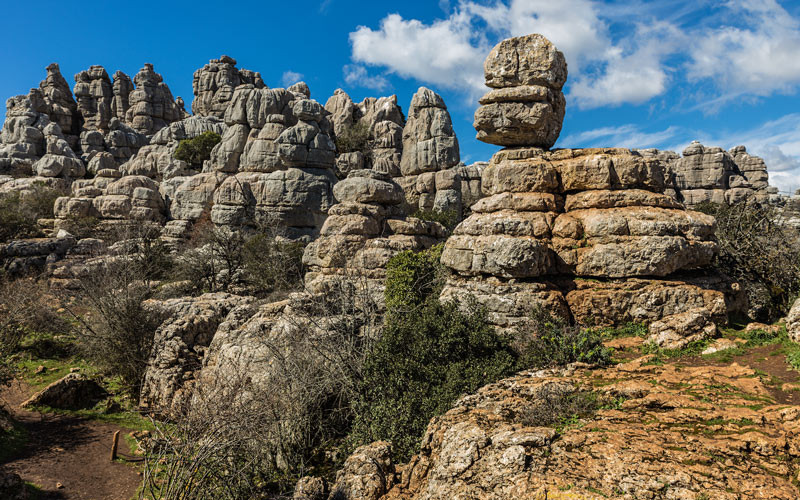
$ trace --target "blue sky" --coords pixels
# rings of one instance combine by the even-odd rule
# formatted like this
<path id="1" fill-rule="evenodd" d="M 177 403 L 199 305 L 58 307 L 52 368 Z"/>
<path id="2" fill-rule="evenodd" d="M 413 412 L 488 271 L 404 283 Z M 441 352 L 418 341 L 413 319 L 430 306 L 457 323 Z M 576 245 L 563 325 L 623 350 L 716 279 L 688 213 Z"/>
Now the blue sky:
<path id="1" fill-rule="evenodd" d="M 152 62 L 175 94 L 191 103 L 193 71 L 224 53 L 237 59 L 240 67 L 260 71 L 268 86 L 280 87 L 301 79 L 309 84 L 314 98 L 324 103 L 336 88 L 343 88 L 357 101 L 367 96 L 396 94 L 405 111 L 415 90 L 423 84 L 442 94 L 451 112 L 465 163 L 488 159 L 498 148 L 475 141 L 471 117 L 484 90 L 481 70 L 484 57 L 495 43 L 506 37 L 538 32 L 550 38 L 565 54 L 569 67 L 566 121 L 557 147 L 622 146 L 680 150 L 693 139 L 728 148 L 741 143 L 767 159 L 772 184 L 787 192 L 800 188 L 800 2 L 784 0 L 666 0 L 657 2 L 581 0 L 442 0 L 387 2 L 344 0 L 229 2 L 191 1 L 139 2 L 124 4 L 101 1 L 63 2 L 5 2 L 1 49 L 0 97 L 24 93 L 44 78 L 47 64 L 57 61 L 71 86 L 74 74 L 96 63 L 104 66 L 110 75 L 119 69 L 133 76 L 145 62 Z"/>

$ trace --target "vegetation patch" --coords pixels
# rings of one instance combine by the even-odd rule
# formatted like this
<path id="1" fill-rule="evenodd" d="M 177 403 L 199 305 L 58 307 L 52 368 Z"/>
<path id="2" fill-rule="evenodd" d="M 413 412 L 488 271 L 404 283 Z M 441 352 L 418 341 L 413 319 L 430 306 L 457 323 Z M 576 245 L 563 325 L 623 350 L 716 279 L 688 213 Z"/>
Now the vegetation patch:
<path id="1" fill-rule="evenodd" d="M 207 131 L 195 137 L 190 139 L 181 140 L 174 154 L 174 158 L 178 160 L 184 161 L 190 165 L 201 166 L 205 160 L 210 159 L 211 150 L 223 139 L 218 133 L 211 131 Z"/>

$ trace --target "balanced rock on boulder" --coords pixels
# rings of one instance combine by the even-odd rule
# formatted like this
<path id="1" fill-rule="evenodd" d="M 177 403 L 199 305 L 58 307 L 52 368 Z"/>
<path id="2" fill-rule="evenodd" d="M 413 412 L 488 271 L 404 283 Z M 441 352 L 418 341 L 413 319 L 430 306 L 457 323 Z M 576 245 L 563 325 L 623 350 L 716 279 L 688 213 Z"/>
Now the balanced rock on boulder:
<path id="1" fill-rule="evenodd" d="M 495 46 L 485 61 L 484 68 L 486 85 L 493 89 L 480 99 L 481 107 L 476 111 L 474 125 L 478 132 L 477 139 L 492 144 L 503 146 L 527 146 L 549 148 L 554 145 L 560 133 L 565 111 L 565 99 L 561 90 L 567 79 L 567 66 L 564 56 L 543 36 L 536 34 L 508 39 Z"/>

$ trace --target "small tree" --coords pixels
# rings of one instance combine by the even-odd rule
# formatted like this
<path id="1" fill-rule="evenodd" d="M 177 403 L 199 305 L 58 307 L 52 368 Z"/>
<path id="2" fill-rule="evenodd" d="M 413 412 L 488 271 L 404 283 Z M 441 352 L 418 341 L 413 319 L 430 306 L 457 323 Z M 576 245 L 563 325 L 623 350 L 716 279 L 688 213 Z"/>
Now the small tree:
<path id="1" fill-rule="evenodd" d="M 387 267 L 386 294 L 387 314 L 381 337 L 366 358 L 359 396 L 355 405 L 355 416 L 351 441 L 356 445 L 377 440 L 390 440 L 398 460 L 407 460 L 415 452 L 430 418 L 447 410 L 462 395 L 512 373 L 516 367 L 516 357 L 509 340 L 496 334 L 487 320 L 485 311 L 472 299 L 462 303 L 441 303 L 438 296 L 442 285 L 440 265 L 438 259 L 441 249 L 435 248 L 424 253 L 403 252 L 392 258 Z"/>
<path id="2" fill-rule="evenodd" d="M 358 121 L 345 129 L 336 135 L 335 142 L 336 148 L 338 153 L 361 152 L 368 156 L 372 148 L 371 141 L 371 133 L 369 125 L 363 121 Z"/>
<path id="3" fill-rule="evenodd" d="M 202 165 L 204 161 L 210 159 L 211 150 L 223 139 L 218 133 L 211 131 L 207 131 L 193 138 L 181 140 L 174 154 L 174 158 L 185 162 L 191 165 Z"/>
<path id="4" fill-rule="evenodd" d="M 47 218 L 52 218 L 55 200 L 65 193 L 42 184 L 36 183 L 29 190 L 19 191 L 14 191 L 0 195 L 0 243 L 16 239 L 39 237 L 44 236 L 37 223 L 38 219 Z"/>
<path id="5" fill-rule="evenodd" d="M 742 284 L 748 299 L 751 318 L 762 321 L 775 321 L 787 312 L 793 300 L 800 291 L 800 236 L 797 231 L 781 223 L 774 207 L 766 206 L 755 203 L 740 203 L 732 205 L 706 203 L 695 209 L 714 216 L 717 224 L 715 233 L 720 251 L 714 262 L 714 266 L 725 274 Z"/>

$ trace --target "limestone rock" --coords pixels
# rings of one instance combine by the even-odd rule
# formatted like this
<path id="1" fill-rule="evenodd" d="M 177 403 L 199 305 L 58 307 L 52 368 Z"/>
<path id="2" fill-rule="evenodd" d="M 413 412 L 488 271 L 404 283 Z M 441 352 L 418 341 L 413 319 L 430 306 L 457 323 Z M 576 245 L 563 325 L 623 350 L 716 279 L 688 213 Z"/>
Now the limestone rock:
<path id="1" fill-rule="evenodd" d="M 11 97 L 6 102 L 6 120 L 0 134 L 0 174 L 12 174 L 16 176 L 33 174 L 33 163 L 46 152 L 46 143 L 43 130 L 50 124 L 50 119 L 46 113 L 47 107 L 40 89 L 31 89 L 30 94 Z"/>
<path id="2" fill-rule="evenodd" d="M 800 300 L 797 300 L 792 306 L 786 318 L 786 328 L 790 338 L 794 341 L 800 343 Z"/>
<path id="3" fill-rule="evenodd" d="M 48 108 L 47 113 L 52 121 L 58 124 L 69 145 L 73 149 L 77 149 L 81 118 L 78 112 L 77 105 L 67 82 L 61 73 L 58 64 L 54 63 L 47 66 L 47 78 L 38 85 Z"/>
<path id="4" fill-rule="evenodd" d="M 75 410 L 91 408 L 106 396 L 105 390 L 96 382 L 79 373 L 71 373 L 52 383 L 21 404 L 22 407 L 48 406 L 53 408 Z"/>
<path id="5" fill-rule="evenodd" d="M 324 478 L 305 476 L 300 479 L 296 484 L 292 500 L 328 500 L 328 485 Z"/>
<path id="6" fill-rule="evenodd" d="M 169 124 L 183 117 L 168 87 L 163 81 L 161 75 L 155 72 L 152 64 L 146 63 L 142 69 L 134 76 L 133 81 L 136 88 L 128 94 L 129 107 L 125 114 L 126 122 L 135 130 L 143 135 L 150 136 Z"/>
<path id="7" fill-rule="evenodd" d="M 202 68 L 195 71 L 192 84 L 194 97 L 192 104 L 192 111 L 195 116 L 206 116 L 220 118 L 224 118 L 226 108 L 231 100 L 235 89 L 239 86 L 245 84 L 252 85 L 256 88 L 264 88 L 265 86 L 260 74 L 249 70 L 236 68 L 236 60 L 228 56 L 223 55 L 218 59 L 212 59 Z"/>
<path id="8" fill-rule="evenodd" d="M 127 112 L 130 107 L 130 95 L 134 88 L 134 84 L 128 75 L 121 71 L 116 71 L 113 76 L 112 91 L 113 89 L 113 99 L 111 103 L 111 112 L 112 116 L 124 121 L 126 117 Z"/>
<path id="9" fill-rule="evenodd" d="M 391 443 L 379 441 L 358 448 L 347 458 L 342 469 L 337 474 L 336 482 L 332 488 L 331 499 L 378 500 L 386 493 L 395 481 L 395 469 L 392 460 Z"/>
<path id="10" fill-rule="evenodd" d="M 541 35 L 534 34 L 508 39 L 495 46 L 485 61 L 484 68 L 486 85 L 494 89 L 481 98 L 479 107 L 475 114 L 475 127 L 478 131 L 477 140 L 503 146 L 533 146 L 547 149 L 554 145 L 560 133 L 565 111 L 566 102 L 561 90 L 567 78 L 567 66 L 563 54 Z"/>
<path id="11" fill-rule="evenodd" d="M 184 400 L 190 393 L 191 382 L 194 378 L 194 372 L 199 369 L 205 349 L 209 346 L 218 327 L 232 309 L 238 306 L 251 303 L 254 299 L 223 293 L 208 293 L 197 297 L 186 297 L 161 301 L 151 301 L 146 305 L 166 317 L 155 333 L 153 352 L 144 378 L 140 400 L 140 405 L 153 411 L 163 411 Z"/>
<path id="12" fill-rule="evenodd" d="M 459 148 L 457 139 L 453 130 L 451 119 L 443 100 L 440 96 L 427 88 L 421 87 L 413 97 L 409 111 L 408 119 L 403 130 L 403 151 L 400 168 L 404 176 L 420 174 L 424 172 L 434 172 L 450 168 L 459 163 Z"/>
<path id="13" fill-rule="evenodd" d="M 355 104 L 347 93 L 338 88 L 325 104 L 325 110 L 330 114 L 329 119 L 332 124 L 335 137 L 347 133 L 348 129 L 357 126 L 366 128 L 368 133 L 369 151 L 339 151 L 337 161 L 344 155 L 360 154 L 354 158 L 350 156 L 341 160 L 340 176 L 345 177 L 350 171 L 361 168 L 372 169 L 394 177 L 400 175 L 401 156 L 403 148 L 403 128 L 406 122 L 405 117 L 397 102 L 397 95 L 378 98 L 366 98 L 361 103 Z"/>
<path id="14" fill-rule="evenodd" d="M 73 89 L 78 108 L 83 120 L 82 130 L 92 130 L 107 131 L 112 114 L 112 104 L 114 100 L 114 89 L 111 81 L 105 69 L 101 66 L 93 65 L 87 70 L 82 71 L 75 75 L 75 85 Z"/>
<path id="15" fill-rule="evenodd" d="M 395 467 L 403 472 L 382 500 L 444 500 L 457 498 L 506 499 L 511 498 L 556 499 L 700 498 L 705 497 L 723 500 L 750 498 L 794 499 L 800 495 L 796 482 L 796 468 L 781 465 L 786 456 L 800 457 L 800 449 L 795 443 L 800 409 L 796 406 L 772 403 L 769 389 L 757 378 L 755 370 L 740 366 L 646 366 L 647 357 L 609 368 L 592 370 L 573 365 L 564 369 L 524 372 L 481 389 L 475 394 L 463 397 L 446 414 L 432 419 L 423 438 L 420 451 L 407 465 Z M 601 409 L 582 419 L 580 424 L 557 430 L 537 424 L 536 403 L 546 399 L 579 392 L 591 391 L 601 398 L 624 400 L 621 409 Z M 736 394 L 716 390 L 716 386 L 736 387 Z M 700 427 L 708 430 L 702 436 L 688 431 Z M 363 483 L 373 476 L 374 465 L 362 478 Z M 752 399 L 767 401 L 766 406 L 752 406 Z M 708 460 L 710 453 L 721 459 Z M 711 428 L 709 422 L 723 422 Z"/>
<path id="16" fill-rule="evenodd" d="M 703 340 L 712 336 L 716 333 L 717 327 L 711 320 L 711 314 L 706 308 L 695 308 L 682 313 L 675 314 L 649 324 L 649 335 L 648 340 L 662 348 L 669 349 L 679 349 L 694 341 Z"/>

